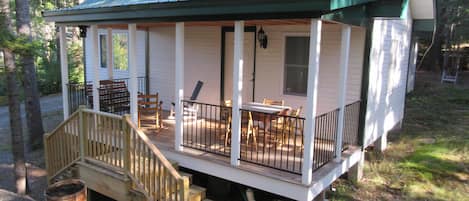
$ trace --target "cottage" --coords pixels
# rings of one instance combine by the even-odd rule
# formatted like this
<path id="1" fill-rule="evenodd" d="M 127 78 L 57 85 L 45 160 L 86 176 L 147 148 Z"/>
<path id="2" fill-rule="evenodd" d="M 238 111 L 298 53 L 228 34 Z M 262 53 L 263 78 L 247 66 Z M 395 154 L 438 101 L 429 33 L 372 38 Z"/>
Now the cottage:
<path id="1" fill-rule="evenodd" d="M 413 24 L 421 20 L 430 20 L 434 18 L 433 0 L 388 1 L 380 0 L 363 0 L 349 1 L 327 0 L 310 1 L 250 0 L 231 1 L 221 0 L 143 0 L 119 1 L 88 0 L 78 6 L 45 12 L 45 18 L 56 23 L 60 31 L 64 110 L 65 121 L 57 130 L 46 136 L 49 178 L 51 182 L 71 165 L 78 164 L 81 178 L 93 189 L 117 200 L 133 199 L 129 192 L 154 200 L 174 200 L 195 199 L 184 174 L 178 173 L 170 163 L 175 163 L 180 167 L 296 200 L 313 200 L 341 175 L 348 173 L 349 178 L 360 179 L 365 148 L 374 144 L 380 150 L 385 149 L 387 132 L 400 124 L 404 114 L 405 96 L 413 78 L 408 69 L 415 69 L 415 42 L 412 38 Z M 68 82 L 66 27 L 80 27 L 85 46 L 86 83 L 79 85 Z M 158 94 L 161 109 L 167 111 L 174 110 L 174 116 L 161 115 L 163 125 L 156 129 L 140 129 L 139 108 L 146 103 L 138 101 L 139 94 Z M 132 185 L 123 185 L 117 176 L 108 175 L 122 173 Z M 82 104 L 88 105 L 92 109 L 76 109 Z M 124 92 L 115 90 L 115 85 L 124 86 Z M 61 164 L 52 163 L 52 159 L 60 159 Z M 123 118 L 112 113 L 131 115 Z M 101 173 L 103 168 L 113 173 Z M 57 154 L 60 149 L 65 156 Z"/>

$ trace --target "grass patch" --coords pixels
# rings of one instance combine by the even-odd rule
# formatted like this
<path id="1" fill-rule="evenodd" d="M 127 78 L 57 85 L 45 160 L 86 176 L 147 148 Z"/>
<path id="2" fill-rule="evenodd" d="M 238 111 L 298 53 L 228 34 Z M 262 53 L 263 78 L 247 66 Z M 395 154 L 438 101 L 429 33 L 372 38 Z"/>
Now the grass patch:
<path id="1" fill-rule="evenodd" d="M 433 86 L 420 88 L 407 97 L 406 113 L 402 131 L 389 135 L 390 144 L 384 155 L 378 155 L 367 153 L 368 159 L 365 165 L 365 176 L 362 183 L 355 185 L 343 180 L 337 182 L 333 185 L 337 190 L 331 194 L 331 200 L 456 200 L 469 200 L 469 89 L 450 86 Z"/>

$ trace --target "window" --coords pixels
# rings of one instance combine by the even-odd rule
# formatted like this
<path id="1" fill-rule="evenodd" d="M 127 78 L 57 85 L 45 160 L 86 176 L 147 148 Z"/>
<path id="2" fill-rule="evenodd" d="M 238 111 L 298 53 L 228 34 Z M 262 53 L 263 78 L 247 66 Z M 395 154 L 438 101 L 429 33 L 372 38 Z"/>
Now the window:
<path id="1" fill-rule="evenodd" d="M 127 34 L 125 33 L 113 33 L 112 40 L 113 65 L 113 68 L 117 70 L 128 70 L 128 41 Z M 99 49 L 100 59 L 100 64 L 102 68 L 106 68 L 108 63 L 107 53 L 108 49 L 107 44 L 107 35 L 103 34 L 99 36 L 99 41 L 100 47 L 99 45 L 100 51 Z"/>
<path id="2" fill-rule="evenodd" d="M 0 72 L 5 72 L 4 60 L 3 51 L 0 51 Z"/>
<path id="3" fill-rule="evenodd" d="M 100 49 L 100 64 L 102 68 L 106 68 L 107 66 L 107 35 L 99 35 Z"/>
<path id="4" fill-rule="evenodd" d="M 114 65 L 114 69 L 119 70 L 128 70 L 128 41 L 127 34 L 125 33 L 114 33 L 113 36 L 113 57 L 114 57 L 113 61 Z"/>
<path id="5" fill-rule="evenodd" d="M 309 56 L 309 37 L 299 36 L 287 36 L 285 42 L 285 55 L 284 78 L 284 94 L 292 95 L 305 96 L 307 92 L 308 70 Z"/>

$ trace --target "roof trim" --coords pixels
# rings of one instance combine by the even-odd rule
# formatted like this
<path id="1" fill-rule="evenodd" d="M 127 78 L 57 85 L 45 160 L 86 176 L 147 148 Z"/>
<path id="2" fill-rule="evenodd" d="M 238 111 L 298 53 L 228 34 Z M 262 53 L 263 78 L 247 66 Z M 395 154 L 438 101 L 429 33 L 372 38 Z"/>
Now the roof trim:
<path id="1" fill-rule="evenodd" d="M 273 16 L 286 17 L 293 15 L 294 17 L 303 16 L 309 16 L 314 17 L 318 16 L 329 9 L 329 0 L 312 1 L 308 0 L 290 0 L 286 2 L 278 0 L 243 0 L 243 4 L 237 1 L 223 0 L 195 0 L 179 2 L 143 4 L 123 6 L 81 9 L 66 9 L 43 12 L 44 18 L 48 21 L 53 21 L 62 24 L 111 22 L 116 21 L 175 21 L 183 19 L 192 21 L 199 20 L 250 19 L 260 19 Z"/>
<path id="2" fill-rule="evenodd" d="M 112 6 L 100 4 L 95 7 L 91 7 L 80 8 L 80 5 L 75 7 L 50 11 L 46 11 L 42 14 L 47 21 L 51 21 L 65 25 L 114 23 L 131 22 L 164 22 L 184 21 L 229 20 L 270 19 L 295 18 L 319 18 L 321 15 L 342 9 L 359 5 L 364 5 L 379 0 L 351 0 L 347 1 L 341 0 L 268 0 L 239 0 L 235 1 L 229 0 L 167 0 L 167 1 L 148 3 L 137 3 L 118 6 Z"/>

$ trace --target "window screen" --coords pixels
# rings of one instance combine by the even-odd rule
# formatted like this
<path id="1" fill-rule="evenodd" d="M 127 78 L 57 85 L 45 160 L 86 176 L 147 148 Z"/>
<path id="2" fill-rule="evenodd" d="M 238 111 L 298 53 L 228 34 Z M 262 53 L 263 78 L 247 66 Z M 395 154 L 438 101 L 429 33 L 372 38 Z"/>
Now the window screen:
<path id="1" fill-rule="evenodd" d="M 128 68 L 128 38 L 126 33 L 114 33 L 113 36 L 113 45 L 114 69 L 119 70 L 127 70 Z"/>
<path id="2" fill-rule="evenodd" d="M 285 42 L 286 40 L 285 49 L 285 60 L 284 83 L 284 94 L 306 96 L 307 88 L 308 73 L 309 51 L 309 37 L 287 36 Z"/>
<path id="3" fill-rule="evenodd" d="M 105 35 L 99 35 L 100 49 L 100 64 L 102 68 L 106 68 L 107 66 L 107 36 Z"/>

